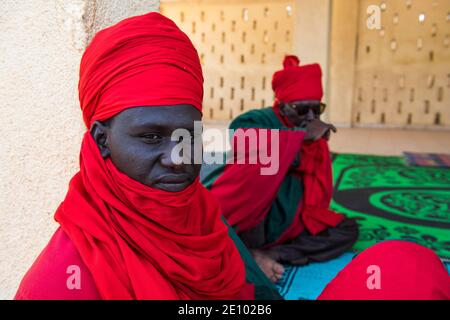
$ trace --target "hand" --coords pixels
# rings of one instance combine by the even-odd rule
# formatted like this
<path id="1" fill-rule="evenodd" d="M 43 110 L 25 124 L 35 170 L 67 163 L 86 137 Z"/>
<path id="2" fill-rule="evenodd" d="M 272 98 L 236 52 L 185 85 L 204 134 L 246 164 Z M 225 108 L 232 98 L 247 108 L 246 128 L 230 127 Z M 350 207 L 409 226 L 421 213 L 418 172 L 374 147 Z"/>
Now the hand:
<path id="1" fill-rule="evenodd" d="M 321 138 L 323 137 L 327 140 L 329 139 L 331 130 L 332 131 L 337 133 L 337 130 L 334 125 L 323 122 L 319 119 L 315 119 L 309 123 L 306 127 L 306 135 L 304 140 L 307 141 L 316 141 Z"/>

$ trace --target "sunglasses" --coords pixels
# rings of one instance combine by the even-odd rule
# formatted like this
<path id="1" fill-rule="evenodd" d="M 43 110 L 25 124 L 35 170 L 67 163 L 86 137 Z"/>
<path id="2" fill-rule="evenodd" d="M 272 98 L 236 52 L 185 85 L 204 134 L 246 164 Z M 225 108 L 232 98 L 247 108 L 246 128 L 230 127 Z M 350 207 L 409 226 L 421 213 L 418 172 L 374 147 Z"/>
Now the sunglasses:
<path id="1" fill-rule="evenodd" d="M 298 115 L 302 116 L 307 115 L 310 109 L 315 115 L 320 115 L 325 111 L 326 105 L 324 103 L 316 101 L 301 101 L 303 102 L 287 103 L 286 105 L 296 111 Z"/>

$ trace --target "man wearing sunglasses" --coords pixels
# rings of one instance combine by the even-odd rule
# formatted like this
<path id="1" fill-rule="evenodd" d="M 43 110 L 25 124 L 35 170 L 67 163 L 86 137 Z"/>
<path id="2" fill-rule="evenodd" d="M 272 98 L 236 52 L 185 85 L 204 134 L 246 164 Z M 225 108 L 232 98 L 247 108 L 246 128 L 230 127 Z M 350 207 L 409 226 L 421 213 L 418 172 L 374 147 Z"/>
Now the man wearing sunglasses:
<path id="1" fill-rule="evenodd" d="M 311 140 L 316 140 L 322 136 L 328 140 L 330 136 L 330 131 L 336 132 L 336 128 L 331 124 L 327 124 L 319 120 L 324 111 L 327 105 L 318 100 L 300 100 L 298 101 L 288 102 L 284 103 L 279 101 L 279 106 L 280 114 L 286 117 L 295 127 L 307 129 L 311 130 L 312 127 L 319 129 L 320 128 L 326 129 L 326 133 L 322 135 L 318 131 L 314 138 L 318 138 Z M 317 124 L 308 128 L 308 124 L 313 122 Z M 311 134 L 314 132 L 310 132 Z"/>
<path id="2" fill-rule="evenodd" d="M 272 86 L 276 97 L 273 107 L 252 110 L 241 115 L 232 121 L 229 128 L 236 130 L 232 142 L 232 153 L 236 150 L 235 143 L 238 130 L 274 130 L 280 135 L 277 144 L 279 165 L 277 173 L 270 175 L 261 174 L 261 164 L 227 164 L 216 168 L 202 175 L 202 182 L 213 194 L 219 202 L 225 217 L 250 250 L 259 266 L 274 283 L 280 279 L 284 271 L 283 264 L 304 265 L 311 261 L 325 261 L 338 256 L 352 247 L 358 236 L 358 228 L 355 221 L 329 209 L 332 193 L 331 160 L 327 142 L 331 131 L 336 132 L 335 127 L 320 120 L 320 115 L 325 111 L 325 105 L 321 102 L 323 95 L 321 65 L 315 64 L 300 66 L 297 56 L 286 56 L 283 62 L 284 68 L 273 75 Z M 256 148 L 262 149 L 260 141 Z"/>

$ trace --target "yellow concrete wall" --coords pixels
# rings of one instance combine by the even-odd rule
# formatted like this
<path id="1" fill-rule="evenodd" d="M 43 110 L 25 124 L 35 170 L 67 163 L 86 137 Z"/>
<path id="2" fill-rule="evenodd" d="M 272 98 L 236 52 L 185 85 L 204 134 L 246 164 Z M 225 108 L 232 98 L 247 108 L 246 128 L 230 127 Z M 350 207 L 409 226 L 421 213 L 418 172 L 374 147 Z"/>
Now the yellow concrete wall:
<path id="1" fill-rule="evenodd" d="M 1 138 L 0 165 L 0 299 L 12 298 L 20 279 L 47 242 L 56 227 L 52 215 L 65 194 L 69 180 L 78 168 L 78 157 L 81 138 L 84 129 L 79 109 L 77 92 L 78 70 L 81 54 L 94 32 L 126 17 L 158 10 L 159 4 L 157 0 L 58 0 L 54 1 L 40 0 L 15 1 L 5 0 L 0 2 L 1 17 L 0 22 L 0 95 L 2 99 L 0 106 L 0 134 Z"/>

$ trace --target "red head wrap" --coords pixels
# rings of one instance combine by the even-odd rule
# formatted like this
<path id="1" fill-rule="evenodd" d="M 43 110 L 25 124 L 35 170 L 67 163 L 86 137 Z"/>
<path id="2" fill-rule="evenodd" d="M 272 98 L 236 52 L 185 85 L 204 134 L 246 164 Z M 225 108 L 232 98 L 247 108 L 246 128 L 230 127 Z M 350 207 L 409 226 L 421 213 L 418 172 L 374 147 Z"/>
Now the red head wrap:
<path id="1" fill-rule="evenodd" d="M 85 124 L 89 128 L 95 120 L 105 120 L 128 108 L 140 106 L 165 106 L 183 104 L 189 104 L 201 111 L 203 94 L 203 79 L 201 67 L 197 52 L 189 39 L 172 21 L 157 13 L 151 13 L 126 19 L 119 23 L 97 33 L 83 55 L 80 67 L 79 98 Z"/>
<path id="2" fill-rule="evenodd" d="M 322 72 L 319 64 L 314 64 L 299 66 L 300 61 L 297 56 L 290 55 L 285 57 L 283 64 L 284 69 L 278 71 L 274 73 L 272 81 L 272 87 L 275 93 L 276 98 L 278 101 L 289 102 L 300 100 L 321 100 L 323 96 L 322 81 L 321 83 Z"/>

